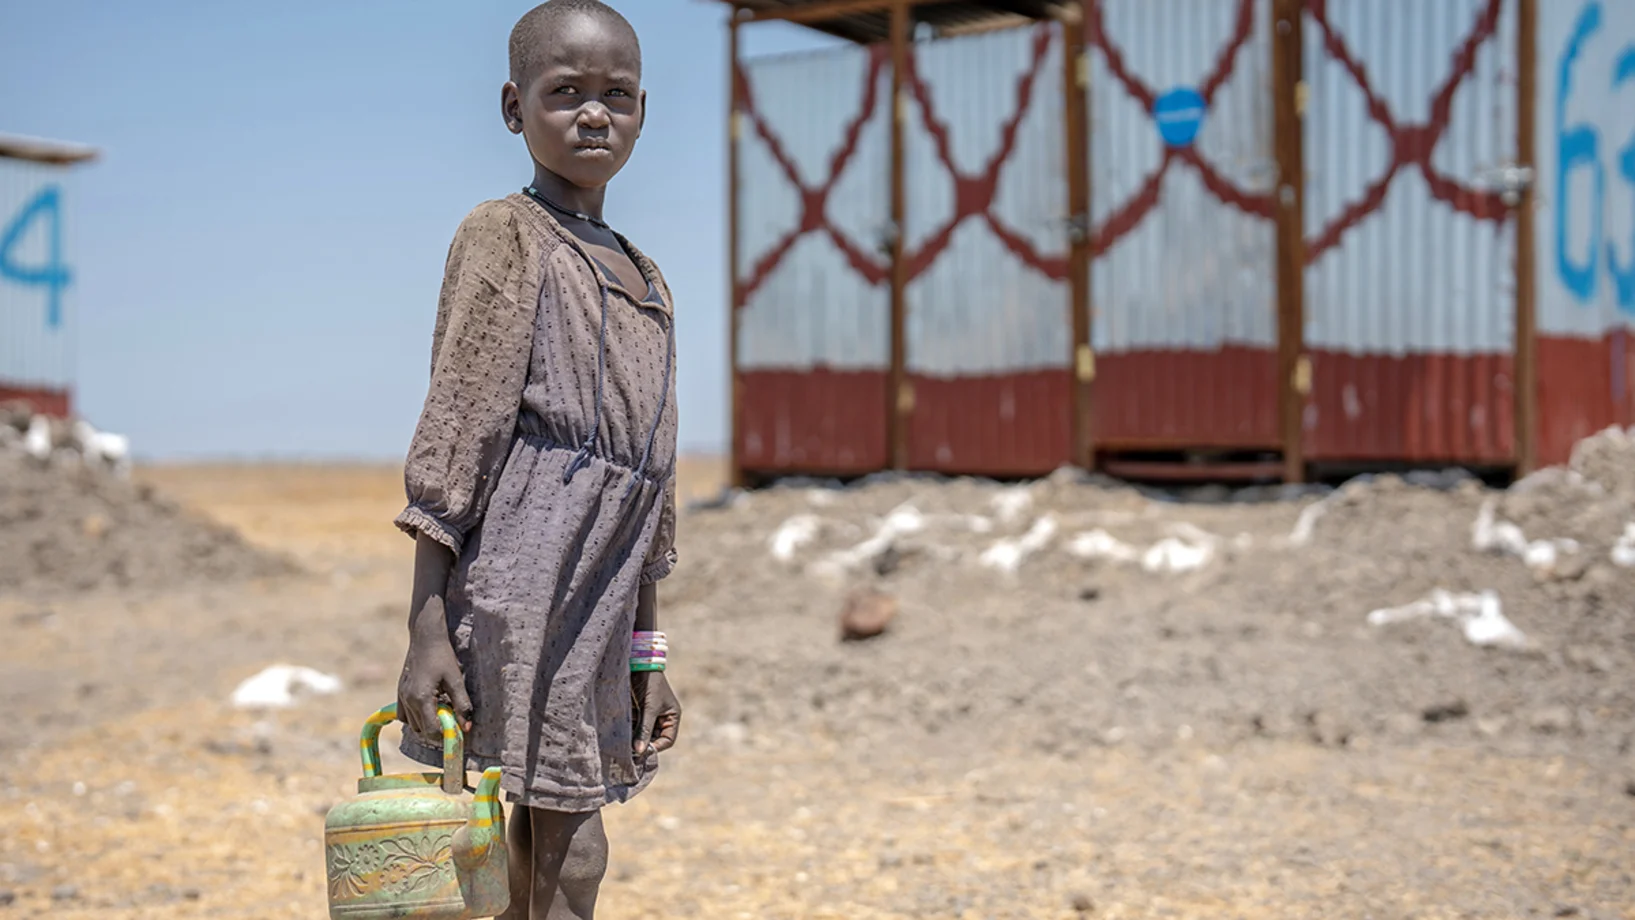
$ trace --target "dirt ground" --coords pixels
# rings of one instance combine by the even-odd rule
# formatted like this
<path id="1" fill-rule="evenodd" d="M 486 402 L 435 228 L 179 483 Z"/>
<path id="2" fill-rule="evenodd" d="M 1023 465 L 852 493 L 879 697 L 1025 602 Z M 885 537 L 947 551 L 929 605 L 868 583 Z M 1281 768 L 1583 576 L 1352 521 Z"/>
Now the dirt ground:
<path id="1" fill-rule="evenodd" d="M 1635 569 L 1616 563 L 1623 526 L 1635 520 L 1635 490 L 1617 480 L 1626 454 L 1586 455 L 1581 476 L 1551 475 L 1501 493 L 1455 477 L 1357 482 L 1340 489 L 1153 494 L 1070 474 L 1027 486 L 885 478 L 844 489 L 813 483 L 696 505 L 681 518 L 681 566 L 660 592 L 684 717 L 681 741 L 648 794 L 607 816 L 615 853 L 601 909 L 605 917 L 812 918 L 1386 918 L 1635 917 Z M 0 692 L 13 721 L 0 746 L 0 917 L 280 918 L 325 916 L 321 815 L 355 788 L 357 724 L 392 695 L 403 648 L 411 543 L 388 525 L 401 502 L 400 478 L 390 468 L 245 466 L 142 469 L 139 481 L 286 564 L 293 574 L 189 574 L 123 588 L 0 590 Z M 303 664 L 342 678 L 345 690 L 275 711 L 234 710 L 228 699 L 241 680 L 273 663 Z M 1494 592 L 1509 632 L 1484 612 L 1373 625 L 1369 611 L 1414 603 L 1434 590 Z M 835 617 L 849 591 L 865 584 L 894 596 L 901 610 L 884 637 L 841 643 Z M 1518 525 L 1534 543 L 1484 550 L 1472 544 L 1481 521 Z M 698 460 L 685 468 L 683 494 L 701 500 L 718 492 L 720 465 Z"/>

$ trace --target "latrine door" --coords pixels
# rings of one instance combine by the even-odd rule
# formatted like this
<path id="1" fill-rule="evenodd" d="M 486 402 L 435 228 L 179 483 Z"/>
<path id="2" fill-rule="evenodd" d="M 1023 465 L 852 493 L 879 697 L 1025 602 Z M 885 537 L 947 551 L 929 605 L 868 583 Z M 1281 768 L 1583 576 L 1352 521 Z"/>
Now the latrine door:
<path id="1" fill-rule="evenodd" d="M 915 43 L 905 81 L 906 286 L 907 462 L 912 469 L 1003 476 L 1046 473 L 1071 461 L 1072 397 L 1072 346 L 1067 259 L 1068 206 L 1063 125 L 1063 39 L 1059 25 L 1043 25 Z"/>
<path id="2" fill-rule="evenodd" d="M 1097 450 L 1125 452 L 1183 449 L 1274 450 L 1280 447 L 1273 190 L 1277 181 L 1271 93 L 1270 9 L 1267 0 L 1088 0 L 1085 20 L 1090 96 L 1092 342 L 1095 360 L 1093 435 Z"/>
<path id="3" fill-rule="evenodd" d="M 1316 461 L 1389 461 L 1506 464 L 1514 460 L 1515 227 L 1501 182 L 1516 155 L 1516 3 L 1512 0 L 1308 0 L 1304 9 L 1303 72 L 1309 91 L 1304 119 L 1305 191 L 1305 318 L 1312 387 L 1303 418 L 1306 457 Z"/>
<path id="4" fill-rule="evenodd" d="M 886 411 L 890 358 L 889 224 L 890 220 L 890 70 L 887 49 L 848 46 L 812 53 L 756 59 L 742 64 L 736 75 L 739 104 L 733 133 L 738 155 L 736 202 L 738 244 L 734 307 L 738 351 L 733 357 L 739 463 L 753 473 L 854 474 L 889 466 Z"/>

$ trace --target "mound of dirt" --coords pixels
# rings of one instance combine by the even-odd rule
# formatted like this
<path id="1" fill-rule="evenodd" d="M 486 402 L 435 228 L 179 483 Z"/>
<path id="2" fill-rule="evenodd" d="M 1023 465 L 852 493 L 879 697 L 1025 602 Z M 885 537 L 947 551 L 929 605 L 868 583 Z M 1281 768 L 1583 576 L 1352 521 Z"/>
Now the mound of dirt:
<path id="1" fill-rule="evenodd" d="M 1162 745 L 1283 736 L 1339 747 L 1443 739 L 1500 750 L 1563 751 L 1619 760 L 1635 746 L 1635 688 L 1624 678 L 1635 666 L 1635 560 L 1618 551 L 1635 513 L 1635 437 L 1609 432 L 1586 443 L 1572 465 L 1496 491 L 1465 475 L 1361 477 L 1337 489 L 1218 490 L 1212 499 L 1144 491 L 1068 470 L 1031 485 L 881 476 L 848 488 L 809 484 L 736 495 L 687 515 L 681 527 L 684 562 L 666 585 L 666 621 L 676 624 L 678 673 L 686 673 L 690 721 L 696 729 L 777 743 L 860 737 L 894 743 L 1024 746 L 1052 752 L 1114 744 Z M 866 586 L 894 595 L 901 611 L 883 637 L 843 644 L 837 616 L 850 593 Z"/>
<path id="2" fill-rule="evenodd" d="M 247 544 L 232 530 L 187 513 L 146 487 L 134 484 L 111 470 L 63 453 L 40 459 L 21 451 L 0 450 L 0 593 L 28 593 L 140 587 L 165 588 L 202 580 L 231 580 L 288 573 L 292 563 Z"/>

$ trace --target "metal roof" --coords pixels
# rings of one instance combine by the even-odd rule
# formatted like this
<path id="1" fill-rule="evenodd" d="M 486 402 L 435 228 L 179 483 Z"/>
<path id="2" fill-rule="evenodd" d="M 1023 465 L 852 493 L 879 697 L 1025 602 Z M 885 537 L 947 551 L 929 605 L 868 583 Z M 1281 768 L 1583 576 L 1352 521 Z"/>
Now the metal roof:
<path id="1" fill-rule="evenodd" d="M 785 19 L 853 41 L 865 43 L 888 40 L 890 32 L 890 3 L 884 2 L 833 0 L 723 0 L 756 19 Z M 915 25 L 924 24 L 940 35 L 951 35 L 1005 27 L 1030 20 L 1056 18 L 1069 4 L 1063 0 L 915 0 L 910 6 L 910 21 Z"/>
<path id="2" fill-rule="evenodd" d="M 30 137 L 0 134 L 0 158 L 19 159 L 48 164 L 65 165 L 86 162 L 94 159 L 100 154 L 96 149 L 83 145 Z"/>

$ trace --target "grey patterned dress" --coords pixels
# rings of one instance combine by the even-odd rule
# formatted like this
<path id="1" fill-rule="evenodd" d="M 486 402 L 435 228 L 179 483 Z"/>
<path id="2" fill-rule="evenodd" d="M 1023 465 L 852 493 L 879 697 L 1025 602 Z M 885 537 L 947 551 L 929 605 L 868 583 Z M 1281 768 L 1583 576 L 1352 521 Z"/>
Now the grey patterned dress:
<path id="1" fill-rule="evenodd" d="M 458 558 L 446 594 L 450 634 L 476 711 L 466 745 L 469 770 L 501 765 L 511 800 L 550 810 L 584 813 L 633 796 L 649 782 L 658 764 L 652 756 L 634 759 L 628 654 L 639 586 L 665 577 L 674 565 L 675 345 L 669 291 L 653 263 L 620 238 L 649 284 L 645 295 L 624 290 L 540 204 L 520 194 L 480 205 L 463 221 L 450 248 L 434 331 L 430 388 L 405 465 L 408 505 L 395 521 L 405 532 L 427 534 L 450 548 Z M 402 752 L 423 764 L 441 764 L 441 740 L 405 735 Z"/>

